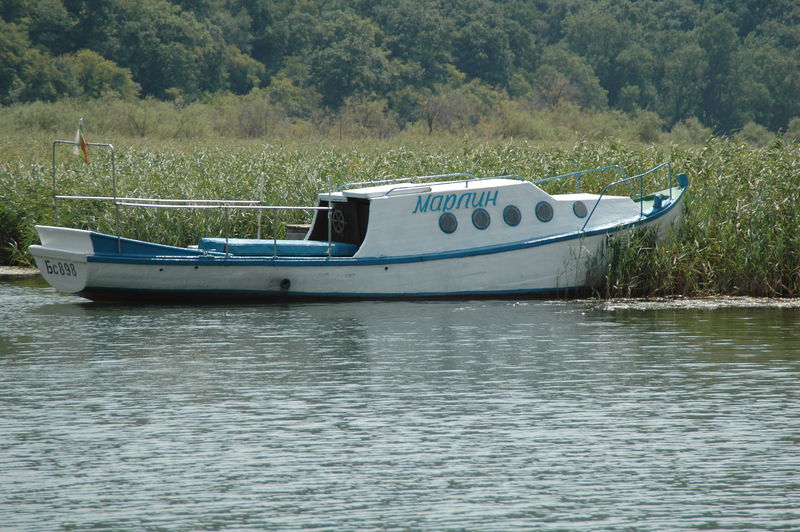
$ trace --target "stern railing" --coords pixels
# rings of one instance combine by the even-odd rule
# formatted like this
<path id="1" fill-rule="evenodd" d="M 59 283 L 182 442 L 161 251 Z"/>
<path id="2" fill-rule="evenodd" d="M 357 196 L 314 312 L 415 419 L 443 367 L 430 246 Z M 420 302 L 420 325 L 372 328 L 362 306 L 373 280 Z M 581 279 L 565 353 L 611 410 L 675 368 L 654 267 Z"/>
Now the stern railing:
<path id="1" fill-rule="evenodd" d="M 65 140 L 54 140 L 52 148 L 52 194 L 54 210 L 54 219 L 58 224 L 58 203 L 62 200 L 86 200 L 109 201 L 114 203 L 114 225 L 117 241 L 117 250 L 121 254 L 122 244 L 122 239 L 120 227 L 120 207 L 135 207 L 159 209 L 220 210 L 227 212 L 233 210 L 253 210 L 258 211 L 258 239 L 261 234 L 261 213 L 268 210 L 281 211 L 301 210 L 306 211 L 327 211 L 328 237 L 328 257 L 332 252 L 332 223 L 330 212 L 334 209 L 329 206 L 299 206 L 263 205 L 263 188 L 264 184 L 263 175 L 260 180 L 261 188 L 260 200 L 173 199 L 163 198 L 122 197 L 117 195 L 117 186 L 115 156 L 115 149 L 112 144 L 104 143 L 86 143 L 87 146 L 110 148 L 110 156 L 112 191 L 112 196 L 84 195 L 64 195 L 58 194 L 56 163 L 56 147 L 60 145 L 79 146 L 77 142 Z M 277 249 L 277 236 L 272 237 L 274 249 Z M 328 177 L 328 191 L 332 189 L 331 178 Z M 226 256 L 229 236 L 226 230 Z M 225 216 L 227 227 L 229 216 Z"/>

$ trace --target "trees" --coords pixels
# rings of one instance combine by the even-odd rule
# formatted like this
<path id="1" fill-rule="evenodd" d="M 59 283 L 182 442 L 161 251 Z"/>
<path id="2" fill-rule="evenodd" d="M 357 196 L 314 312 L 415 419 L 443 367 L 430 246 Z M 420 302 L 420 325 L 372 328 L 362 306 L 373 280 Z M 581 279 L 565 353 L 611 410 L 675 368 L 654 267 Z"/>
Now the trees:
<path id="1" fill-rule="evenodd" d="M 743 125 L 743 109 L 735 106 L 736 95 L 738 84 L 734 76 L 733 59 L 739 46 L 739 41 L 735 29 L 730 21 L 730 14 L 720 14 L 705 12 L 694 32 L 697 44 L 704 50 L 706 70 L 704 74 L 704 83 L 701 90 L 701 120 L 719 132 L 730 132 Z"/>
<path id="2" fill-rule="evenodd" d="M 534 80 L 538 96 L 545 105 L 555 106 L 563 102 L 570 102 L 584 108 L 605 108 L 607 104 L 607 93 L 600 85 L 599 80 L 592 69 L 584 58 L 571 52 L 562 46 L 551 46 L 543 52 L 540 66 L 534 74 Z"/>
<path id="3" fill-rule="evenodd" d="M 800 100 L 796 97 L 800 92 L 800 56 L 784 55 L 771 39 L 749 38 L 736 53 L 734 59 L 734 76 L 737 81 L 736 107 L 742 110 L 743 122 L 754 122 L 762 125 L 773 131 L 785 129 L 789 124 L 789 119 L 800 115 Z"/>
<path id="4" fill-rule="evenodd" d="M 447 65 L 452 62 L 452 51 L 451 40 L 453 34 L 450 21 L 445 19 L 436 5 L 429 1 L 403 0 L 376 7 L 374 20 L 380 26 L 383 37 L 383 45 L 388 52 L 390 57 L 402 63 L 404 67 L 400 72 L 401 83 L 417 86 L 431 86 L 435 83 L 442 83 L 447 78 Z"/>
<path id="5" fill-rule="evenodd" d="M 554 107 L 566 102 L 588 109 L 656 112 L 668 127 L 697 116 L 701 123 L 727 135 L 751 121 L 775 131 L 786 128 L 791 117 L 800 116 L 800 9 L 793 0 L 776 0 L 766 3 L 753 0 L 343 0 L 252 0 L 244 3 L 227 0 L 7 0 L 0 2 L 0 105 L 66 97 L 92 98 L 110 94 L 126 99 L 136 95 L 190 102 L 221 91 L 241 95 L 266 87 L 274 105 L 282 105 L 289 116 L 307 120 L 313 113 L 335 115 L 346 101 L 383 102 L 401 125 L 420 120 L 420 106 L 455 102 L 475 86 L 496 91 L 494 96 Z M 435 130 L 438 119 L 427 125 Z"/>
<path id="6" fill-rule="evenodd" d="M 664 58 L 664 64 L 657 109 L 660 115 L 665 118 L 669 125 L 673 125 L 692 116 L 700 117 L 702 106 L 702 96 L 707 68 L 707 58 L 703 50 L 699 45 L 692 43 L 685 43 Z"/>
<path id="7" fill-rule="evenodd" d="M 611 105 L 616 105 L 624 77 L 618 57 L 625 49 L 631 36 L 631 30 L 625 22 L 618 19 L 601 5 L 589 4 L 586 8 L 566 17 L 563 22 L 565 44 L 571 51 L 585 60 L 597 77 L 601 86 L 608 94 L 608 100 Z"/>
<path id="8" fill-rule="evenodd" d="M 494 14 L 472 20 L 458 30 L 454 37 L 454 64 L 461 71 L 465 73 L 471 78 L 479 79 L 493 86 L 506 86 L 510 76 L 514 59 L 514 55 L 511 49 L 509 38 L 503 27 L 503 20 L 499 15 Z"/>
<path id="9" fill-rule="evenodd" d="M 123 69 L 90 50 L 83 50 L 54 57 L 38 48 L 33 48 L 24 31 L 18 25 L 6 23 L 0 20 L 0 103 L 6 104 L 39 100 L 50 101 L 66 96 L 85 98 L 96 98 L 107 95 L 129 98 L 137 95 L 138 87 L 134 82 L 128 69 Z"/>
<path id="10" fill-rule="evenodd" d="M 63 60 L 72 71 L 76 84 L 74 96 L 81 98 L 99 98 L 105 96 L 114 96 L 125 99 L 133 98 L 139 93 L 139 87 L 133 80 L 129 69 L 122 68 L 93 51 L 83 49 L 74 54 L 63 56 Z"/>
<path id="11" fill-rule="evenodd" d="M 27 61 L 26 51 L 30 45 L 25 30 L 16 24 L 6 22 L 0 19 L 0 103 L 6 104 L 11 103 L 15 100 L 14 93 L 22 82 L 23 69 Z"/>
<path id="12" fill-rule="evenodd" d="M 316 40 L 308 60 L 310 77 L 309 81 L 323 97 L 323 103 L 333 109 L 338 108 L 349 95 L 379 93 L 387 90 L 389 79 L 389 63 L 386 52 L 378 45 L 379 29 L 375 24 L 350 12 L 342 11 L 334 11 L 327 16 L 316 29 Z"/>

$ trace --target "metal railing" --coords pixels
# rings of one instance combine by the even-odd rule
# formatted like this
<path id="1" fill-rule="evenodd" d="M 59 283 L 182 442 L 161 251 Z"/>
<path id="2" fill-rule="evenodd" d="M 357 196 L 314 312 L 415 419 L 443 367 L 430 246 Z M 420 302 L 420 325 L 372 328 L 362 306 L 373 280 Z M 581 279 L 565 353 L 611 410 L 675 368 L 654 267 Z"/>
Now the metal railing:
<path id="1" fill-rule="evenodd" d="M 449 179 L 453 182 L 459 182 L 463 180 L 472 180 L 477 178 L 474 174 L 468 173 L 452 173 L 448 174 L 444 174 L 417 176 L 409 177 L 367 181 L 346 183 L 335 187 L 337 192 L 345 189 L 363 186 L 375 186 L 387 184 L 404 183 L 415 183 L 422 181 L 445 179 Z M 450 179 L 461 176 L 463 179 Z"/>
<path id="2" fill-rule="evenodd" d="M 348 183 L 341 185 L 336 188 L 337 192 L 349 188 L 364 186 L 377 186 L 387 184 L 412 183 L 413 184 L 423 181 L 441 180 L 435 184 L 444 184 L 463 183 L 466 189 L 472 183 L 496 179 L 513 179 L 521 181 L 526 181 L 527 179 L 516 174 L 512 174 L 479 178 L 473 174 L 469 173 L 453 173 L 449 174 L 444 174 L 417 176 L 411 177 Z M 391 196 L 416 193 L 427 192 L 431 191 L 431 187 L 396 187 L 390 189 L 383 193 L 384 196 Z M 455 177 L 460 177 L 464 179 L 451 179 Z"/>
<path id="3" fill-rule="evenodd" d="M 315 211 L 328 211 L 327 220 L 328 228 L 327 254 L 330 258 L 332 251 L 332 222 L 330 214 L 332 207 L 312 206 L 283 206 L 259 205 L 259 200 L 204 200 L 160 199 L 126 198 L 125 200 L 116 202 L 116 205 L 160 209 L 220 210 L 226 211 L 233 210 L 255 210 L 261 212 L 269 210 L 279 211 L 292 210 Z M 228 231 L 229 225 L 228 216 L 225 216 L 225 255 L 228 256 L 229 240 Z M 277 256 L 277 236 L 273 235 L 273 257 Z M 261 220 L 259 216 L 258 221 L 258 239 L 261 240 Z"/>
<path id="4" fill-rule="evenodd" d="M 591 173 L 609 170 L 615 170 L 620 174 L 622 179 L 628 178 L 623 168 L 618 165 L 610 165 L 607 166 L 591 169 L 582 170 L 545 178 L 531 181 L 533 184 L 537 184 L 552 181 L 558 180 L 570 177 L 574 177 L 575 181 L 576 193 L 581 193 L 580 179 L 582 176 Z"/>
<path id="5" fill-rule="evenodd" d="M 603 197 L 610 188 L 622 184 L 627 184 L 632 196 L 634 195 L 632 184 L 638 181 L 639 190 L 639 194 L 638 198 L 632 198 L 640 204 L 640 217 L 644 216 L 644 177 L 653 173 L 662 168 L 667 167 L 668 170 L 666 187 L 669 191 L 669 199 L 672 200 L 672 170 L 671 163 L 668 161 L 658 165 L 643 173 L 614 181 L 604 186 L 600 192 L 597 199 L 580 231 L 584 231 L 594 213 Z M 620 169 L 623 175 L 625 172 Z"/>
<path id="6" fill-rule="evenodd" d="M 73 141 L 61 140 L 54 140 L 52 147 L 52 193 L 54 208 L 54 219 L 58 222 L 58 199 L 84 199 L 79 197 L 67 196 L 61 196 L 57 195 L 56 167 L 56 145 L 69 145 L 77 148 L 80 144 Z M 104 143 L 86 143 L 87 146 L 100 147 L 105 147 L 110 149 L 110 158 L 112 185 L 112 190 L 113 198 L 116 199 L 117 193 L 115 165 L 115 149 L 112 144 Z M 118 229 L 118 209 L 116 215 L 116 223 Z"/>
<path id="7" fill-rule="evenodd" d="M 218 210 L 253 210 L 258 211 L 258 238 L 261 238 L 261 213 L 268 210 L 283 211 L 287 210 L 322 211 L 327 211 L 328 239 L 328 257 L 332 251 L 332 222 L 330 213 L 334 209 L 330 206 L 289 206 L 261 205 L 263 200 L 228 200 L 121 197 L 117 195 L 117 187 L 115 157 L 115 150 L 112 144 L 104 143 L 87 143 L 86 146 L 105 147 L 110 149 L 112 196 L 72 195 L 58 195 L 58 191 L 56 172 L 56 145 L 80 146 L 73 141 L 61 140 L 54 140 L 52 151 L 52 185 L 53 191 L 54 219 L 58 224 L 58 201 L 63 200 L 86 200 L 111 201 L 114 205 L 114 224 L 116 235 L 118 252 L 121 252 L 120 207 L 137 207 L 159 209 Z M 274 249 L 277 250 L 277 237 L 273 236 Z M 328 191 L 332 189 L 331 178 L 328 177 Z M 263 199 L 263 175 L 260 183 L 262 188 L 261 195 Z M 226 230 L 226 254 L 227 256 L 228 238 Z M 226 216 L 226 227 L 228 224 Z"/>
<path id="8" fill-rule="evenodd" d="M 663 168 L 667 167 L 666 188 L 669 192 L 669 199 L 672 200 L 673 176 L 671 162 L 666 161 L 643 173 L 634 176 L 628 177 L 624 169 L 618 165 L 612 165 L 573 172 L 531 181 L 533 184 L 537 184 L 574 177 L 576 194 L 581 192 L 581 178 L 587 174 L 611 170 L 617 173 L 621 178 L 606 184 L 600 192 L 594 204 L 581 229 L 584 231 L 600 203 L 601 199 L 605 196 L 609 189 L 622 184 L 626 184 L 633 200 L 638 202 L 640 206 L 640 217 L 644 212 L 644 178 L 649 175 Z M 636 195 L 635 184 L 638 183 L 638 196 Z"/>

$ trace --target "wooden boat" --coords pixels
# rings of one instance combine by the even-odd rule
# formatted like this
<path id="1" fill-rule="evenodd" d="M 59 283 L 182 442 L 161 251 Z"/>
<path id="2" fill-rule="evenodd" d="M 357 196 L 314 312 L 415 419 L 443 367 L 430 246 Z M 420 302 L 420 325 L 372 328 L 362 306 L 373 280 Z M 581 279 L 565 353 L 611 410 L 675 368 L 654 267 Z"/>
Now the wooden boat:
<path id="1" fill-rule="evenodd" d="M 169 302 L 179 299 L 209 301 L 230 298 L 294 299 L 453 298 L 571 295 L 586 287 L 593 277 L 602 273 L 609 239 L 636 228 L 651 228 L 663 237 L 679 224 L 689 177 L 683 174 L 674 175 L 668 162 L 629 178 L 619 166 L 609 166 L 532 181 L 515 175 L 478 178 L 469 174 L 449 174 L 350 184 L 319 194 L 315 207 L 265 206 L 258 202 L 217 202 L 205 200 L 160 200 L 139 198 L 103 197 L 54 195 L 54 199 L 106 199 L 120 206 L 151 208 L 238 209 L 306 209 L 315 214 L 302 239 L 251 238 L 199 238 L 196 245 L 177 247 L 68 227 L 36 226 L 42 244 L 29 247 L 43 276 L 55 289 L 93 299 L 146 299 Z M 595 194 L 580 192 L 581 177 L 591 172 L 611 172 L 615 178 Z M 553 180 L 575 180 L 577 192 L 550 195 L 539 186 Z M 644 179 L 664 174 L 663 186 L 645 195 Z M 609 188 L 628 185 L 633 195 L 610 195 Z"/>

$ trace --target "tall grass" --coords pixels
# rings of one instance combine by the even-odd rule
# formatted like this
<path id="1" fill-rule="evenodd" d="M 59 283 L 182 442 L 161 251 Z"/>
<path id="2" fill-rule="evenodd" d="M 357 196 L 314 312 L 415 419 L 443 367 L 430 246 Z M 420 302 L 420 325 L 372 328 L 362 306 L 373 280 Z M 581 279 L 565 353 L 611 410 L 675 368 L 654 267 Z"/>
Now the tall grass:
<path id="1" fill-rule="evenodd" d="M 602 297 L 730 294 L 800 297 L 800 147 L 796 144 L 776 142 L 765 148 L 751 148 L 730 140 L 712 139 L 700 147 L 651 146 L 629 143 L 579 141 L 573 144 L 542 146 L 515 140 L 478 141 L 450 136 L 445 139 L 408 141 L 388 140 L 282 142 L 244 141 L 198 142 L 187 140 L 122 140 L 117 146 L 118 196 L 224 199 L 259 199 L 263 185 L 264 203 L 276 205 L 313 205 L 318 191 L 347 182 L 453 172 L 470 172 L 480 176 L 514 174 L 536 178 L 618 163 L 632 175 L 670 158 L 675 170 L 689 174 L 691 181 L 682 230 L 671 238 L 660 242 L 645 233 L 615 244 L 608 275 L 593 288 Z M 38 240 L 32 225 L 55 223 L 51 193 L 50 142 L 44 138 L 28 139 L 23 153 L 12 137 L 0 140 L 0 263 L 26 264 L 32 261 L 25 249 Z M 229 230 L 232 235 L 253 236 L 258 228 L 255 212 L 195 213 L 122 208 L 119 231 L 126 236 L 178 245 L 194 244 L 198 237 Z M 101 149 L 91 149 L 89 166 L 63 146 L 56 159 L 59 194 L 111 195 L 108 159 Z M 60 202 L 58 224 L 116 233 L 113 207 L 104 201 Z M 262 234 L 282 236 L 285 223 L 309 222 L 311 213 L 287 212 L 277 215 L 264 215 Z M 611 175 L 588 177 L 582 183 L 584 191 L 596 191 Z M 550 193 L 569 191 L 573 184 L 545 184 Z"/>
<path id="2" fill-rule="evenodd" d="M 674 238 L 659 242 L 647 234 L 635 235 L 628 244 L 620 244 L 613 259 L 610 273 L 599 291 L 606 296 L 742 295 L 800 297 L 800 193 L 800 147 L 796 144 L 776 143 L 769 147 L 753 150 L 731 142 L 716 140 L 697 150 L 679 150 L 672 154 L 673 162 L 693 180 L 687 199 L 684 222 L 680 233 Z"/>

